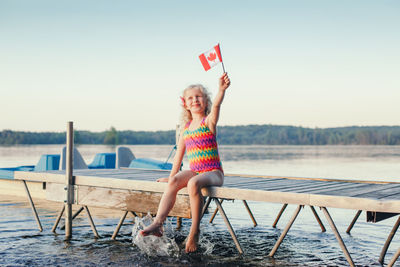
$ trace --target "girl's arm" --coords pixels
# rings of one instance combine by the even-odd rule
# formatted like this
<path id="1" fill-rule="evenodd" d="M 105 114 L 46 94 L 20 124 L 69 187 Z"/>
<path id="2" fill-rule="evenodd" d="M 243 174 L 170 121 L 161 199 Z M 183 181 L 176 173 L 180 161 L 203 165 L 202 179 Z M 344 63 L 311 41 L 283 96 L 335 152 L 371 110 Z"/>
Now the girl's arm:
<path id="1" fill-rule="evenodd" d="M 219 90 L 214 100 L 213 105 L 212 105 L 210 114 L 208 115 L 206 119 L 206 123 L 209 129 L 215 134 L 216 132 L 216 127 L 219 117 L 220 109 L 222 102 L 224 98 L 226 89 L 230 86 L 230 80 L 226 72 L 220 77 L 219 82 Z"/>
<path id="2" fill-rule="evenodd" d="M 183 130 L 180 134 L 178 143 L 177 148 L 176 155 L 175 153 L 173 164 L 169 177 L 172 177 L 179 172 L 181 166 L 185 151 L 185 145 L 183 137 Z M 158 181 L 156 182 L 168 182 L 168 179 L 170 178 L 161 178 L 156 180 Z"/>

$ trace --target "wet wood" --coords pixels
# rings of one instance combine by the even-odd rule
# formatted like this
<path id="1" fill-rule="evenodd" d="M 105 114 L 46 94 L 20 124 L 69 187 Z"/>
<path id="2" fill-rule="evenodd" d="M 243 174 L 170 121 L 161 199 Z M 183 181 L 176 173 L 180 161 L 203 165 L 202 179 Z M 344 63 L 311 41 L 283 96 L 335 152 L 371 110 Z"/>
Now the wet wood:
<path id="1" fill-rule="evenodd" d="M 326 230 L 318 214 L 313 206 L 310 206 L 311 209 L 320 227 L 322 232 L 326 232 Z"/>
<path id="2" fill-rule="evenodd" d="M 55 233 L 56 233 L 56 229 L 60 221 L 65 210 L 65 205 L 63 205 L 61 210 L 58 215 L 54 224 L 52 228 L 52 232 Z"/>
<path id="3" fill-rule="evenodd" d="M 120 229 L 128 213 L 128 211 L 125 211 L 121 218 L 120 219 L 118 224 L 111 238 L 113 240 L 115 240 L 116 236 L 117 236 Z"/>
<path id="4" fill-rule="evenodd" d="M 253 223 L 253 226 L 256 227 L 257 225 L 257 223 L 252 212 L 251 211 L 246 200 L 242 200 L 243 203 L 247 211 L 248 212 L 251 219 Z"/>
<path id="5" fill-rule="evenodd" d="M 239 253 L 239 254 L 243 254 L 243 251 L 235 233 L 223 208 L 218 198 L 213 198 L 222 217 L 229 231 Z"/>
<path id="6" fill-rule="evenodd" d="M 346 233 L 350 234 L 350 232 L 356 222 L 357 221 L 359 217 L 362 212 L 362 210 L 358 210 L 355 216 L 352 221 L 348 227 L 346 231 Z"/>
<path id="7" fill-rule="evenodd" d="M 83 211 L 84 207 L 81 207 L 72 215 L 71 220 L 72 221 Z M 60 226 L 60 230 L 65 230 L 66 225 L 64 224 Z"/>
<path id="8" fill-rule="evenodd" d="M 25 191 L 27 195 L 31 208 L 33 212 L 34 216 L 39 228 L 39 231 L 42 232 L 43 230 L 40 220 L 38 215 L 34 204 L 28 188 L 25 180 L 22 181 L 25 189 Z"/>
<path id="9" fill-rule="evenodd" d="M 339 233 L 333 220 L 328 211 L 325 207 L 321 207 L 322 211 L 323 211 L 334 234 L 342 250 L 345 255 L 346 259 L 348 262 L 350 266 L 355 266 L 350 254 L 347 249 Z"/>
<path id="10" fill-rule="evenodd" d="M 84 208 L 86 212 L 91 228 L 96 238 L 99 238 L 100 237 L 98 233 L 93 220 L 89 210 L 87 206 L 84 206 Z"/>
<path id="11" fill-rule="evenodd" d="M 269 254 L 270 257 L 273 257 L 281 244 L 283 240 L 286 236 L 291 227 L 296 219 L 298 215 L 303 207 L 302 205 L 298 205 L 298 206 L 294 212 L 290 220 L 286 226 L 275 244 L 273 248 Z"/>
<path id="12" fill-rule="evenodd" d="M 383 264 L 385 255 L 386 255 L 388 248 L 392 240 L 400 225 L 400 218 L 399 216 L 389 235 L 384 245 L 380 254 L 380 256 L 378 261 L 382 264 Z"/>
<path id="13" fill-rule="evenodd" d="M 87 186 L 78 186 L 77 191 L 77 204 L 81 205 L 115 209 L 127 211 L 156 214 L 162 194 L 152 192 L 138 191 L 123 189 L 115 189 Z M 190 210 L 189 197 L 185 195 L 178 195 L 174 207 L 169 214 L 169 216 L 177 216 L 187 218 L 191 218 Z"/>
<path id="14" fill-rule="evenodd" d="M 394 266 L 395 262 L 396 262 L 400 255 L 400 248 L 399 248 L 388 264 L 387 267 L 391 267 Z"/>
<path id="15" fill-rule="evenodd" d="M 285 209 L 286 209 L 288 205 L 286 202 L 282 207 L 277 216 L 273 224 L 272 225 L 273 228 L 276 228 L 276 226 L 280 219 Z"/>
<path id="16" fill-rule="evenodd" d="M 209 223 L 213 223 L 213 221 L 215 217 L 218 212 L 218 206 L 214 211 L 209 221 Z M 222 204 L 224 200 L 225 199 L 222 199 L 220 200 L 221 206 Z"/>

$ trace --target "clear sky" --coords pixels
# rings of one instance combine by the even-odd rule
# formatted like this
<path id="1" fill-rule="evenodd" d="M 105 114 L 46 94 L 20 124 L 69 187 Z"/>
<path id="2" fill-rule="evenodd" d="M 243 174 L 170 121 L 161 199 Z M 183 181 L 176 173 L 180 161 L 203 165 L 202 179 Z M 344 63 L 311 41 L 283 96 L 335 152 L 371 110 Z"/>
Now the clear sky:
<path id="1" fill-rule="evenodd" d="M 215 95 L 218 79 L 222 72 L 221 64 L 205 73 L 197 56 L 219 42 L 225 66 L 232 82 L 223 103 L 219 125 L 273 124 L 323 128 L 356 125 L 400 125 L 400 1 L 297 1 L 108 1 L 0 0 L 0 129 L 32 131 L 65 131 L 67 121 L 73 121 L 77 130 L 103 131 L 113 126 L 118 130 L 171 130 L 178 123 L 180 110 L 179 96 L 184 88 L 193 83 L 203 83 Z"/>

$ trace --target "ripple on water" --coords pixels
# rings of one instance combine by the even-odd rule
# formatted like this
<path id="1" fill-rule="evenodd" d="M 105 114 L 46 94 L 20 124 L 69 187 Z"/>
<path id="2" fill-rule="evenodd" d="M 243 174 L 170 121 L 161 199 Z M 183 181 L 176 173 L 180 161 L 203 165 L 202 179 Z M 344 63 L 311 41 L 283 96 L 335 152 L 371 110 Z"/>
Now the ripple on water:
<path id="1" fill-rule="evenodd" d="M 154 244 L 155 248 L 148 253 L 136 244 L 132 245 L 144 219 L 136 219 L 135 224 L 127 223 L 123 225 L 116 241 L 110 239 L 119 218 L 101 218 L 94 216 L 94 220 L 101 238 L 95 239 L 85 216 L 79 217 L 74 223 L 74 236 L 69 242 L 64 241 L 63 231 L 57 229 L 58 235 L 54 235 L 51 231 L 57 211 L 44 211 L 40 214 L 44 231 L 39 233 L 29 207 L 1 206 L 2 219 L 0 225 L 0 248 L 0 266 L 40 266 L 44 265 L 61 266 L 69 265 L 90 266 L 104 265 L 127 266 L 237 266 L 348 266 L 347 262 L 334 236 L 328 227 L 325 233 L 321 232 L 311 213 L 303 212 L 286 237 L 274 258 L 267 257 L 269 253 L 282 231 L 287 219 L 283 217 L 277 229 L 270 226 L 281 205 L 257 205 L 249 203 L 260 225 L 254 228 L 242 204 L 238 203 L 224 203 L 224 210 L 231 215 L 231 223 L 246 254 L 239 256 L 234 243 L 221 217 L 217 216 L 213 224 L 208 223 L 211 214 L 206 214 L 201 225 L 201 235 L 198 252 L 191 254 L 184 253 L 184 242 L 190 227 L 190 220 L 184 219 L 182 229 L 176 232 L 176 218 L 167 222 L 165 226 L 166 237 L 169 244 L 161 243 L 165 247 L 164 254 L 160 255 L 160 242 Z M 381 248 L 396 219 L 392 218 L 377 225 L 358 221 L 351 235 L 341 234 L 357 266 L 380 266 L 377 262 Z M 354 212 L 345 212 L 332 210 L 331 215 L 336 219 L 339 230 L 344 231 Z M 390 259 L 400 243 L 396 235 L 385 259 Z M 268 214 L 262 212 L 269 210 Z"/>

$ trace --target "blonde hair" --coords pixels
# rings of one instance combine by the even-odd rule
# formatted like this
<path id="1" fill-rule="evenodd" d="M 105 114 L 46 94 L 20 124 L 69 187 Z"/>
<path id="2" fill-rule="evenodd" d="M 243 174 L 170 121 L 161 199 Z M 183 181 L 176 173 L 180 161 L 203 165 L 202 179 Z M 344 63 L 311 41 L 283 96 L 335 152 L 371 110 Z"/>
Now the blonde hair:
<path id="1" fill-rule="evenodd" d="M 204 112 L 206 116 L 211 112 L 212 103 L 211 99 L 211 95 L 208 91 L 203 85 L 199 84 L 195 84 L 189 86 L 183 91 L 182 96 L 184 98 L 187 91 L 194 89 L 199 89 L 202 93 L 204 98 L 205 97 L 206 99 L 206 107 Z M 191 112 L 188 110 L 183 106 L 182 107 L 180 129 L 183 130 L 187 123 L 193 119 Z"/>

